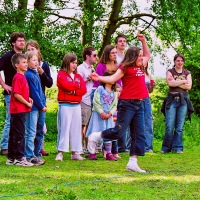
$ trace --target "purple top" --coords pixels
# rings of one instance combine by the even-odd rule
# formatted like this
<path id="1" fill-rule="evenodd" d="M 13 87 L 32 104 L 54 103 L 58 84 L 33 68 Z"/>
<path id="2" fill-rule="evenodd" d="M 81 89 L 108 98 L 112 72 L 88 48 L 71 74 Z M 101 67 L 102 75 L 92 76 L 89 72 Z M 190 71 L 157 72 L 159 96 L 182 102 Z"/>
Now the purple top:
<path id="1" fill-rule="evenodd" d="M 98 63 L 97 67 L 96 68 L 96 73 L 101 76 L 103 76 L 106 71 L 107 71 L 106 66 L 106 65 L 102 63 Z M 100 81 L 96 81 L 96 83 L 95 81 L 93 87 L 96 88 L 100 85 Z M 120 86 L 122 86 L 122 82 L 120 78 L 117 82 Z"/>

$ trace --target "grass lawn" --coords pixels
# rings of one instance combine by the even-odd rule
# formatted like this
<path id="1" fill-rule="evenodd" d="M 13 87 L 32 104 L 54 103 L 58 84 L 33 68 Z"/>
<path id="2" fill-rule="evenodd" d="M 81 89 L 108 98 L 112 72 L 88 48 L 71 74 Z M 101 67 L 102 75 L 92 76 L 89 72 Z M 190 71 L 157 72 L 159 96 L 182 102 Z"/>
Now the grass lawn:
<path id="1" fill-rule="evenodd" d="M 36 200 L 43 199 L 114 199 L 175 199 L 200 199 L 200 166 L 199 157 L 200 147 L 196 147 L 192 149 L 186 149 L 182 155 L 168 153 L 163 155 L 159 153 L 160 141 L 156 145 L 156 152 L 152 154 L 147 154 L 146 156 L 139 159 L 140 166 L 149 172 L 145 174 L 127 172 L 125 168 L 128 158 L 128 154 L 121 154 L 122 159 L 115 161 L 105 161 L 100 154 L 98 161 L 92 161 L 88 160 L 82 161 L 71 161 L 69 153 L 65 154 L 63 162 L 55 161 L 56 152 L 55 143 L 46 143 L 46 148 L 50 153 L 49 157 L 45 157 L 46 161 L 45 165 L 37 167 L 36 166 L 29 168 L 14 166 L 5 166 L 6 157 L 0 156 L 0 165 L 1 169 L 0 178 L 0 199 L 32 199 Z"/>
<path id="2" fill-rule="evenodd" d="M 125 168 L 129 157 L 128 153 L 121 154 L 122 158 L 117 161 L 107 161 L 103 159 L 101 154 L 98 155 L 98 161 L 92 161 L 88 160 L 82 161 L 72 161 L 70 158 L 70 153 L 65 153 L 63 162 L 55 161 L 56 151 L 56 105 L 53 101 L 49 101 L 47 117 L 48 123 L 48 134 L 46 137 L 45 149 L 51 154 L 45 158 L 46 164 L 42 166 L 28 168 L 15 166 L 5 166 L 6 157 L 0 155 L 0 199 L 25 199 L 30 200 L 51 199 L 64 200 L 68 199 L 91 200 L 95 199 L 100 200 L 149 200 L 154 199 L 163 200 L 168 199 L 172 200 L 193 199 L 200 199 L 200 146 L 194 145 L 190 139 L 186 144 L 183 155 L 168 153 L 170 154 L 160 154 L 161 140 L 154 140 L 154 153 L 149 153 L 145 156 L 139 158 L 139 165 L 149 173 L 144 174 L 131 172 L 127 172 Z M 189 133 L 197 132 L 195 139 L 199 137 L 199 131 L 199 121 L 199 117 L 192 125 L 188 124 L 185 130 Z M 164 121 L 160 121 L 156 126 L 156 133 L 163 132 L 162 125 Z M 3 123 L 2 114 L 0 115 L 1 123 Z M 0 128 L 1 130 L 4 124 L 1 124 Z M 5 114 L 5 109 L 1 112 Z"/>

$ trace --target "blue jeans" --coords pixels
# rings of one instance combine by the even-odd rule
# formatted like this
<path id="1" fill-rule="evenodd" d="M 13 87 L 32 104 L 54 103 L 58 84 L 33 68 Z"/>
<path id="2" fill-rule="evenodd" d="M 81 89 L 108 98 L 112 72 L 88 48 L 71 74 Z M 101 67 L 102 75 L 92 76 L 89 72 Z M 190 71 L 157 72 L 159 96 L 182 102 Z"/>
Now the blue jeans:
<path id="1" fill-rule="evenodd" d="M 153 131 L 153 120 L 152 109 L 151 102 L 150 98 L 145 98 L 147 99 L 144 99 L 145 104 L 144 105 L 144 112 L 145 128 L 144 126 L 145 133 L 144 131 L 145 135 L 145 152 L 147 152 L 151 150 L 153 150 L 153 136 L 154 138 Z"/>
<path id="2" fill-rule="evenodd" d="M 165 134 L 162 145 L 162 149 L 160 149 L 164 152 L 177 151 L 183 151 L 183 139 L 182 141 L 183 133 L 183 128 L 187 112 L 187 104 L 185 100 L 184 101 L 182 105 L 180 103 L 180 99 L 174 99 L 169 109 L 166 109 L 165 107 L 165 115 L 166 127 Z"/>
<path id="3" fill-rule="evenodd" d="M 2 134 L 1 145 L 1 149 L 6 150 L 8 149 L 9 131 L 10 133 L 10 117 L 11 119 L 10 112 L 10 95 L 4 95 L 6 107 L 6 118 L 4 128 Z"/>
<path id="4" fill-rule="evenodd" d="M 107 139 L 116 139 L 120 138 L 125 134 L 128 127 L 129 125 L 130 127 L 130 133 L 132 141 L 131 140 L 130 155 L 131 156 L 135 155 L 142 156 L 145 154 L 145 147 L 144 126 L 144 100 L 140 101 L 141 100 L 119 100 L 118 107 L 117 119 L 116 126 L 113 128 L 108 129 L 102 132 L 102 138 Z"/>
<path id="5" fill-rule="evenodd" d="M 42 142 L 44 135 L 44 130 L 43 130 L 46 114 L 45 112 L 39 111 L 31 111 L 26 117 L 26 124 L 25 143 L 25 154 L 27 159 L 29 159 L 32 157 L 41 157 L 40 151 Z"/>

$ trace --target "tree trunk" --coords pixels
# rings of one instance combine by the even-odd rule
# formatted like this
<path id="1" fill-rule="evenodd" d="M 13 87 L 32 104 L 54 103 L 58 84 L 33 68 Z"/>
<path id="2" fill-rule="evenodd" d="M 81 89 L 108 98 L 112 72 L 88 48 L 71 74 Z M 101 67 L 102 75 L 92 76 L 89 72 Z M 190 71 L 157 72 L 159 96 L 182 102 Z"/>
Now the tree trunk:
<path id="1" fill-rule="evenodd" d="M 111 43 L 111 38 L 112 34 L 116 31 L 117 27 L 118 29 L 117 25 L 119 14 L 120 13 L 123 2 L 123 0 L 114 0 L 111 12 L 108 20 L 103 33 L 103 38 L 101 48 L 99 52 L 99 55 L 101 55 L 103 50 L 105 46 Z"/>
<path id="2" fill-rule="evenodd" d="M 88 45 L 92 45 L 92 40 L 93 36 L 92 32 L 94 21 L 94 4 L 96 0 L 84 0 L 83 3 L 83 11 L 82 26 L 81 24 L 82 30 L 82 42 L 81 42 L 83 46 Z"/>

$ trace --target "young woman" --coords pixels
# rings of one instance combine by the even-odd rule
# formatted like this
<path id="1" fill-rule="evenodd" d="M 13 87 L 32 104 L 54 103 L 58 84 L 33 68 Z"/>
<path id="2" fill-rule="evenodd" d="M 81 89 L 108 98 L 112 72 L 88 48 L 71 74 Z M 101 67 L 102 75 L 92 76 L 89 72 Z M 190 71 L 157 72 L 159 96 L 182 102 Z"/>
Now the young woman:
<path id="1" fill-rule="evenodd" d="M 82 151 L 82 130 L 81 109 L 80 102 L 83 96 L 86 92 L 86 85 L 83 79 L 80 74 L 77 74 L 77 59 L 76 55 L 72 54 L 66 54 L 63 59 L 62 65 L 57 77 L 58 97 L 59 108 L 58 111 L 58 125 L 57 123 L 58 128 L 57 147 L 58 153 L 55 160 L 63 161 L 63 152 L 69 152 L 69 144 L 72 152 L 71 157 L 72 160 L 83 160 L 85 159 L 79 155 Z"/>
<path id="2" fill-rule="evenodd" d="M 113 83 L 120 79 L 122 79 L 123 88 L 120 94 L 118 106 L 117 122 L 115 127 L 101 132 L 96 132 L 90 135 L 89 138 L 90 144 L 97 142 L 100 138 L 107 139 L 117 139 L 121 137 L 126 133 L 126 129 L 130 124 L 131 136 L 132 140 L 130 150 L 130 158 L 126 168 L 128 171 L 147 172 L 139 167 L 137 161 L 138 156 L 144 156 L 145 152 L 144 122 L 144 99 L 149 97 L 147 88 L 145 84 L 145 77 L 144 73 L 143 66 L 147 65 L 150 58 L 150 54 L 146 40 L 144 34 L 138 34 L 138 38 L 141 42 L 143 47 L 143 55 L 140 48 L 136 47 L 130 47 L 127 51 L 125 57 L 122 62 L 122 64 L 119 68 L 115 74 L 109 77 L 103 77 L 98 75 L 97 73 L 93 73 L 90 77 L 94 80 L 109 83 Z"/>
<path id="3" fill-rule="evenodd" d="M 167 70 L 166 81 L 169 86 L 169 90 L 167 98 L 166 98 L 162 107 L 162 110 L 165 115 L 166 128 L 161 150 L 161 153 L 165 153 L 173 151 L 179 154 L 183 154 L 183 128 L 187 112 L 191 114 L 194 110 L 189 98 L 188 92 L 192 86 L 192 79 L 190 71 L 183 68 L 185 60 L 184 56 L 181 54 L 176 54 L 174 58 L 174 68 Z"/>

